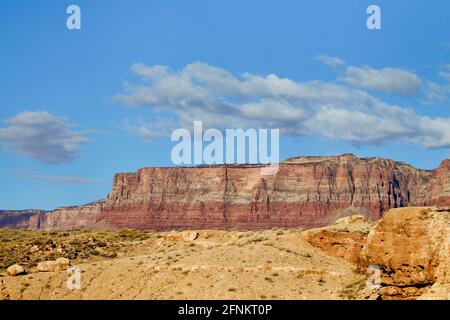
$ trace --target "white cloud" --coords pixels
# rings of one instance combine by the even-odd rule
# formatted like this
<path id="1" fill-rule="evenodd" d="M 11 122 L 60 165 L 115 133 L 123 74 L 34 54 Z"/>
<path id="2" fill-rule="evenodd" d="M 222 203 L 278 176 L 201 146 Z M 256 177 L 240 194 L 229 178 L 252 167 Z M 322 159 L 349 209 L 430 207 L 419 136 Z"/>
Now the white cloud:
<path id="1" fill-rule="evenodd" d="M 337 68 L 345 65 L 345 61 L 342 60 L 336 57 L 328 56 L 329 55 L 320 54 L 315 57 L 315 59 L 333 68 Z"/>
<path id="2" fill-rule="evenodd" d="M 48 181 L 61 183 L 66 184 L 79 184 L 83 185 L 100 184 L 104 181 L 99 179 L 94 179 L 79 177 L 66 176 L 54 175 L 50 175 L 40 174 L 22 171 L 16 171 L 12 173 L 15 174 L 14 175 L 32 179 L 40 180 L 44 180 Z"/>
<path id="3" fill-rule="evenodd" d="M 450 92 L 450 65 L 446 65 L 438 72 L 438 76 L 444 80 L 443 83 L 438 83 L 434 81 L 428 81 L 430 80 L 425 81 L 423 89 L 423 93 L 425 97 L 425 102 L 430 103 L 439 103 L 444 102 L 449 100 Z"/>
<path id="4" fill-rule="evenodd" d="M 410 96 L 418 92 L 421 86 L 421 79 L 414 73 L 402 69 L 394 68 L 375 69 L 368 67 L 362 67 L 362 68 L 350 66 L 346 69 L 344 77 L 339 78 L 343 81 L 354 86 L 369 90 L 379 91 L 380 92 L 394 94 L 399 94 L 405 96 Z"/>
<path id="5" fill-rule="evenodd" d="M 49 163 L 61 163 L 69 161 L 76 157 L 80 144 L 87 142 L 88 140 L 83 134 L 85 133 L 70 131 L 74 125 L 66 118 L 54 115 L 44 111 L 36 112 L 22 112 L 6 120 L 8 127 L 4 128 L 0 128 L 0 142 L 16 152 L 34 159 Z"/>
<path id="6" fill-rule="evenodd" d="M 448 82 L 450 83 L 450 64 L 449 64 L 445 66 L 442 71 L 439 72 L 439 76 L 440 76 Z"/>
<path id="7" fill-rule="evenodd" d="M 380 105 L 374 111 L 369 113 L 358 110 L 351 110 L 329 106 L 321 108 L 314 118 L 310 123 L 323 137 L 334 140 L 336 139 L 348 141 L 357 144 L 369 144 L 380 145 L 386 142 L 396 140 L 404 141 L 428 148 L 450 148 L 450 119 L 432 118 L 418 115 L 412 110 L 402 108 L 388 105 Z"/>
<path id="8" fill-rule="evenodd" d="M 152 108 L 158 112 L 172 113 L 184 128 L 191 128 L 194 120 L 202 120 L 205 127 L 230 128 L 279 128 L 286 133 L 293 135 L 315 134 L 328 139 L 340 139 L 355 143 L 381 144 L 387 141 L 398 140 L 405 141 L 426 147 L 450 147 L 450 132 L 449 119 L 443 119 L 420 116 L 412 109 L 388 104 L 353 86 L 318 81 L 298 82 L 271 74 L 265 76 L 248 73 L 238 77 L 223 69 L 196 62 L 178 71 L 163 66 L 149 67 L 142 65 L 133 65 L 135 72 L 146 80 L 144 84 L 136 85 L 128 84 L 125 88 L 126 92 L 117 96 L 118 99 L 130 105 Z M 405 94 L 409 94 L 416 89 L 416 85 L 400 83 L 399 78 L 415 79 L 415 75 L 396 69 L 384 69 L 380 71 L 371 69 L 367 72 L 374 74 L 375 79 L 369 85 L 382 90 L 396 90 Z M 380 77 L 388 81 L 390 86 L 379 84 Z"/>
<path id="9" fill-rule="evenodd" d="M 435 103 L 444 102 L 448 100 L 448 95 L 450 92 L 450 86 L 446 85 L 439 84 L 433 81 L 427 81 L 429 80 L 425 81 L 423 89 L 423 93 L 425 97 L 425 102 L 431 103 Z"/>
<path id="10" fill-rule="evenodd" d="M 176 127 L 174 121 L 167 119 L 159 119 L 155 122 L 150 123 L 140 118 L 135 120 L 124 119 L 120 125 L 121 128 L 130 132 L 140 137 L 144 141 L 149 143 L 154 142 L 154 139 L 163 136 L 168 136 L 172 130 Z"/>
<path id="11" fill-rule="evenodd" d="M 337 80 L 348 85 L 370 91 L 399 95 L 405 97 L 420 93 L 423 100 L 427 103 L 437 103 L 447 101 L 450 93 L 450 65 L 446 65 L 438 74 L 446 83 L 440 83 L 420 78 L 417 74 L 407 70 L 396 68 L 389 68 L 375 69 L 368 66 L 361 67 L 351 66 L 346 66 L 344 61 L 338 58 L 324 55 L 318 55 L 316 59 L 336 69 L 342 66 L 340 70 L 343 74 Z"/>

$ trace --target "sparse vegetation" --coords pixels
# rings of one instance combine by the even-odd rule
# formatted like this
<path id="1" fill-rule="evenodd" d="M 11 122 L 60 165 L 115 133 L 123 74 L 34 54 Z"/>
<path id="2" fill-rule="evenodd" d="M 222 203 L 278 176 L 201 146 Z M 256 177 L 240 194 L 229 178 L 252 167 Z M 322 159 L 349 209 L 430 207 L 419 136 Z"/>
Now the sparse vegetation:
<path id="1" fill-rule="evenodd" d="M 366 284 L 366 280 L 364 277 L 360 277 L 359 279 L 346 285 L 344 289 L 339 292 L 339 296 L 345 299 L 357 299 L 359 295 L 359 292 L 365 288 Z"/>
<path id="2" fill-rule="evenodd" d="M 0 229 L 0 272 L 3 272 L 8 267 L 14 264 L 18 263 L 28 270 L 35 267 L 39 261 L 55 260 L 61 257 L 67 258 L 73 261 L 78 261 L 94 260 L 100 258 L 111 258 L 116 257 L 121 248 L 125 248 L 135 242 L 151 238 L 153 234 L 133 230 L 111 231 L 93 231 L 77 229 L 69 232 L 65 231 L 53 231 L 49 232 L 43 231 Z"/>
<path id="3" fill-rule="evenodd" d="M 275 230 L 236 232 L 213 231 L 201 232 L 198 240 L 189 242 L 177 237 L 168 238 L 166 233 L 144 233 L 132 230 L 114 231 L 98 231 L 76 230 L 68 232 L 44 232 L 0 230 L 0 250 L 7 255 L 0 255 L 0 263 L 9 259 L 6 266 L 19 262 L 26 256 L 32 260 L 19 264 L 28 268 L 43 260 L 50 260 L 76 252 L 76 258 L 70 260 L 82 265 L 83 283 L 88 285 L 82 289 L 83 294 L 94 298 L 91 287 L 98 287 L 98 280 L 90 281 L 91 277 L 97 277 L 100 273 L 101 286 L 113 286 L 121 298 L 136 295 L 136 290 L 129 290 L 135 284 L 155 289 L 142 291 L 152 297 L 156 291 L 159 297 L 176 299 L 193 298 L 202 298 L 206 295 L 222 298 L 228 297 L 271 299 L 297 299 L 301 296 L 310 298 L 328 296 L 336 298 L 337 290 L 342 298 L 351 299 L 357 296 L 363 276 L 357 271 L 346 266 L 345 280 L 339 277 L 319 277 L 332 270 L 331 261 L 327 261 L 325 255 L 316 255 L 316 251 L 308 244 L 302 242 L 302 238 L 298 236 L 298 231 L 277 229 Z M 36 273 L 32 271 L 15 284 L 15 292 L 26 291 L 26 295 L 43 292 L 56 297 L 70 297 L 72 295 L 54 286 L 61 281 L 49 281 L 49 273 Z M 123 259 L 109 258 L 109 252 L 114 252 Z M 340 284 L 341 293 L 335 286 Z M 36 250 L 35 245 L 38 250 L 35 254 L 29 252 Z M 33 286 L 38 286 L 39 290 L 35 290 Z M 58 253 L 60 247 L 63 253 Z M 5 277 L 14 281 L 11 277 Z"/>

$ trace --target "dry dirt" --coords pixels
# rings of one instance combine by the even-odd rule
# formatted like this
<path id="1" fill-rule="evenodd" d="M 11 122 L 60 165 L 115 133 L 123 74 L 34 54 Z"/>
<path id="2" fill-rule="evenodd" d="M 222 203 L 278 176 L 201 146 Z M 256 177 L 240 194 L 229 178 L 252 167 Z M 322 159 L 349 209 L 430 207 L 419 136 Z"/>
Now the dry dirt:
<path id="1" fill-rule="evenodd" d="M 0 269 L 0 299 L 357 299 L 365 297 L 366 277 L 358 272 L 355 266 L 343 258 L 330 255 L 310 244 L 305 237 L 305 231 L 277 229 L 261 231 L 223 231 L 217 230 L 199 231 L 196 240 L 183 239 L 182 233 L 145 233 L 130 231 L 77 231 L 48 233 L 29 231 L 13 231 L 0 229 L 0 262 L 3 261 L 3 270 Z M 35 264 L 49 258 L 70 257 L 72 263 L 81 269 L 81 289 L 68 289 L 67 284 L 68 275 L 67 271 L 51 272 L 37 272 Z M 7 276 L 4 268 L 13 263 L 18 263 L 25 266 L 27 274 L 15 277 Z M 354 230 L 342 229 L 338 232 L 365 232 L 368 224 L 364 224 Z M 53 239 L 50 247 L 47 239 Z"/>

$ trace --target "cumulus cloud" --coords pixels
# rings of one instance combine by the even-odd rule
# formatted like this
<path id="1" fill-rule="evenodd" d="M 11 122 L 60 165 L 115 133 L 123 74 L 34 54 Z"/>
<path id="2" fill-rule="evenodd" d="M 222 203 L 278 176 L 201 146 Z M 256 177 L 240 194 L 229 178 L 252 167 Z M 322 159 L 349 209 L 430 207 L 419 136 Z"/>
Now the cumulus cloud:
<path id="1" fill-rule="evenodd" d="M 398 94 L 406 96 L 410 96 L 418 92 L 421 86 L 421 79 L 414 73 L 402 69 L 394 68 L 375 69 L 368 67 L 359 67 L 349 66 L 346 70 L 344 76 L 339 79 L 347 83 L 364 89 L 377 91 L 392 94 Z"/>
<path id="2" fill-rule="evenodd" d="M 329 106 L 321 108 L 312 122 L 316 128 L 320 128 L 322 136 L 329 139 L 337 139 L 349 141 L 358 145 L 367 143 L 376 145 L 380 145 L 388 141 L 398 140 L 404 141 L 428 148 L 446 148 L 450 147 L 450 119 L 434 118 L 419 116 L 412 110 L 402 108 L 388 105 L 380 105 L 375 108 L 379 110 L 370 113 L 359 110 L 351 110 Z"/>
<path id="3" fill-rule="evenodd" d="M 20 171 L 14 171 L 13 174 L 17 176 L 38 180 L 43 180 L 65 184 L 77 184 L 86 185 L 99 184 L 103 183 L 103 180 L 97 179 L 93 179 L 81 177 L 66 176 L 54 175 L 39 174 L 30 172 Z"/>
<path id="4" fill-rule="evenodd" d="M 272 74 L 262 75 L 247 73 L 237 76 L 223 69 L 199 62 L 195 62 L 177 71 L 165 66 L 146 66 L 142 64 L 133 65 L 133 70 L 144 81 L 137 85 L 127 84 L 124 92 L 115 98 L 130 105 L 151 108 L 156 111 L 173 114 L 182 127 L 191 128 L 194 120 L 202 120 L 205 127 L 228 128 L 278 128 L 291 135 L 315 134 L 327 139 L 340 139 L 355 143 L 380 144 L 387 141 L 398 140 L 405 141 L 426 147 L 450 147 L 450 132 L 449 119 L 432 118 L 419 115 L 412 109 L 388 104 L 357 87 L 338 83 L 328 83 L 320 81 L 298 82 Z M 408 78 L 410 74 L 400 72 L 396 69 L 383 70 L 383 74 L 392 79 L 394 74 Z M 412 92 L 414 86 L 401 88 L 397 81 L 391 79 L 391 84 L 397 86 L 397 90 L 406 94 Z M 380 73 L 369 71 L 375 78 L 372 85 L 382 90 L 387 88 L 376 84 Z"/>
<path id="5" fill-rule="evenodd" d="M 75 126 L 65 117 L 57 116 L 44 111 L 36 112 L 22 112 L 6 120 L 8 127 L 4 128 L 0 128 L 0 143 L 4 144 L 10 149 L 18 153 L 32 158 L 41 161 L 54 164 L 66 162 L 72 160 L 76 157 L 80 144 L 84 143 L 88 141 L 83 132 L 77 132 L 70 130 Z"/>
<path id="6" fill-rule="evenodd" d="M 384 93 L 393 94 L 398 94 L 404 96 L 410 96 L 418 92 L 422 84 L 420 77 L 414 73 L 403 69 L 395 68 L 387 68 L 377 69 L 367 66 L 361 67 L 351 66 L 347 66 L 345 62 L 339 58 L 325 55 L 322 54 L 315 57 L 315 59 L 335 69 L 341 67 L 340 70 L 344 73 L 338 80 L 362 89 Z"/>

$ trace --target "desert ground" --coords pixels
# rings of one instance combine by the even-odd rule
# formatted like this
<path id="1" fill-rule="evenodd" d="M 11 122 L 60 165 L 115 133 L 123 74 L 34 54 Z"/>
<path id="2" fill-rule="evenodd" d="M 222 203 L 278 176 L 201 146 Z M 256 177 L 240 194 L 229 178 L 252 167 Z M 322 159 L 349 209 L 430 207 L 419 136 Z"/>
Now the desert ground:
<path id="1" fill-rule="evenodd" d="M 353 299 L 364 298 L 366 279 L 353 264 L 342 258 L 332 256 L 313 246 L 305 238 L 305 232 L 301 230 L 227 231 L 215 230 L 160 233 L 147 233 L 130 230 L 120 231 L 85 231 L 55 232 L 17 231 L 2 229 L 0 235 L 0 298 L 5 299 Z M 71 264 L 81 268 L 80 289 L 68 289 L 67 282 L 69 276 L 67 271 L 37 272 L 38 261 L 55 259 L 60 256 L 71 258 Z M 15 262 L 24 266 L 25 273 L 14 277 L 6 275 L 6 268 Z M 367 225 L 361 225 L 362 232 L 367 232 Z"/>
<path id="2" fill-rule="evenodd" d="M 305 230 L 299 229 L 278 229 L 245 231 L 231 230 L 200 230 L 160 232 L 142 232 L 134 230 L 109 230 L 33 231 L 0 229 L 0 300 L 71 299 L 152 299 L 156 300 L 211 299 L 334 299 L 450 299 L 450 208 L 392 208 L 377 222 L 368 222 L 362 214 L 343 217 L 326 227 Z M 368 266 L 378 268 L 369 272 Z"/>

